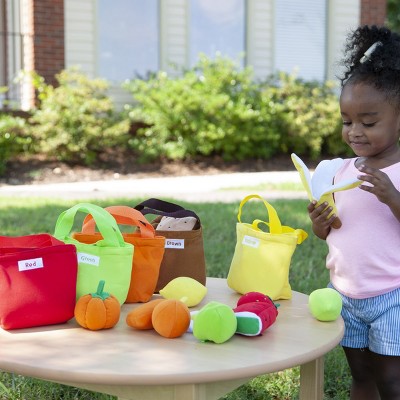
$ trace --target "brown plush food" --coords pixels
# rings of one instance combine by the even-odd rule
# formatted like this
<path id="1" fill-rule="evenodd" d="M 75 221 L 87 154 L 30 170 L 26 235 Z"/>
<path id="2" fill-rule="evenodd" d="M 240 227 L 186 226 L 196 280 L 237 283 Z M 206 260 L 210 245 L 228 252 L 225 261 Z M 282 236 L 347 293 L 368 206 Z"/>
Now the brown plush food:
<path id="1" fill-rule="evenodd" d="M 152 323 L 155 330 L 162 336 L 168 338 L 175 338 L 184 334 L 188 329 L 190 322 L 190 312 L 188 307 L 181 301 L 173 299 L 168 299 L 155 306 L 152 316 Z"/>
<path id="2" fill-rule="evenodd" d="M 76 303 L 74 313 L 77 323 L 83 327 L 90 330 L 98 330 L 111 328 L 116 325 L 120 317 L 120 305 L 118 299 L 113 295 L 103 291 L 105 282 L 100 280 L 96 293 L 91 293 L 80 297 Z"/>
<path id="3" fill-rule="evenodd" d="M 166 299 L 156 299 L 142 305 L 136 308 L 129 312 L 126 318 L 126 322 L 128 326 L 138 329 L 142 330 L 146 330 L 153 329 L 152 316 L 154 308 Z"/>

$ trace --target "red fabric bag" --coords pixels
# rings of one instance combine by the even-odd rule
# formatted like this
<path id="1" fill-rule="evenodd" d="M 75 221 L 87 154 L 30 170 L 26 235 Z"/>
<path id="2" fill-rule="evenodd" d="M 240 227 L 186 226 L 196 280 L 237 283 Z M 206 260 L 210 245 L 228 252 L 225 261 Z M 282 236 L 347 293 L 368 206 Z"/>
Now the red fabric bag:
<path id="1" fill-rule="evenodd" d="M 73 318 L 76 298 L 77 258 L 75 245 L 65 244 L 48 234 L 38 234 L 25 236 L 13 237 L 0 236 L 0 326 L 5 330 L 64 323 Z"/>

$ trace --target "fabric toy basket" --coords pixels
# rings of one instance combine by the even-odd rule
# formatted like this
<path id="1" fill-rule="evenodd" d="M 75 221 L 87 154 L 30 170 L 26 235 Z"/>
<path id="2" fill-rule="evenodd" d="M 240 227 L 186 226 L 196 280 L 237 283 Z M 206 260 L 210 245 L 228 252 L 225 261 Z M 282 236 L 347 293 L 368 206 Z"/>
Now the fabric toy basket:
<path id="1" fill-rule="evenodd" d="M 308 236 L 304 230 L 296 229 L 282 225 L 277 213 L 273 206 L 256 193 L 246 197 L 241 201 L 238 212 L 236 228 L 237 242 L 227 278 L 228 286 L 239 293 L 244 294 L 250 292 L 261 292 L 274 300 L 291 298 L 291 287 L 289 281 L 289 271 L 292 257 L 297 245 L 303 242 Z M 269 222 L 256 218 L 252 223 L 241 222 L 242 208 L 250 199 L 257 199 L 262 201 L 266 208 Z M 261 226 L 268 227 L 270 232 L 262 231 Z"/>
<path id="2" fill-rule="evenodd" d="M 183 276 L 193 278 L 205 286 L 206 280 L 206 264 L 205 259 L 202 227 L 200 219 L 196 213 L 177 204 L 154 198 L 151 198 L 135 206 L 135 208 L 148 218 L 151 214 L 158 217 L 150 221 L 156 230 L 157 234 L 165 237 L 165 253 L 161 264 L 159 277 L 156 288 L 156 292 L 165 287 L 169 282 L 175 278 Z M 189 229 L 185 226 L 187 222 L 193 224 Z"/>
<path id="3" fill-rule="evenodd" d="M 130 284 L 132 269 L 132 264 L 134 249 L 133 245 L 125 242 L 118 225 L 113 216 L 107 211 L 101 207 L 90 203 L 79 203 L 60 214 L 57 220 L 54 235 L 58 239 L 66 243 L 75 245 L 77 249 L 78 263 L 78 269 L 76 295 L 78 299 L 82 296 L 95 291 L 100 280 L 105 280 L 105 285 L 104 290 L 112 294 L 123 304 L 126 300 Z M 82 212 L 92 215 L 101 235 L 96 242 L 91 238 L 82 237 L 77 233 L 71 233 L 74 223 L 75 216 L 78 212 Z"/>
<path id="4" fill-rule="evenodd" d="M 65 323 L 74 316 L 75 299 L 76 295 L 77 263 L 76 247 L 65 243 L 46 233 L 14 237 L 0 236 L 0 326 L 4 329 L 28 328 L 38 326 Z"/>
<path id="5" fill-rule="evenodd" d="M 165 237 L 156 234 L 154 227 L 148 222 L 141 212 L 131 207 L 121 205 L 119 206 L 111 206 L 105 208 L 115 219 L 118 224 L 136 227 L 138 231 L 130 233 L 122 232 L 125 242 L 131 243 L 134 247 L 130 285 L 125 303 L 145 302 L 149 301 L 155 290 L 159 275 L 160 267 L 165 251 Z M 74 238 L 87 243 L 91 241 L 95 242 L 102 239 L 101 232 L 95 232 L 95 222 L 89 213 L 83 222 L 81 233 L 75 233 Z"/>

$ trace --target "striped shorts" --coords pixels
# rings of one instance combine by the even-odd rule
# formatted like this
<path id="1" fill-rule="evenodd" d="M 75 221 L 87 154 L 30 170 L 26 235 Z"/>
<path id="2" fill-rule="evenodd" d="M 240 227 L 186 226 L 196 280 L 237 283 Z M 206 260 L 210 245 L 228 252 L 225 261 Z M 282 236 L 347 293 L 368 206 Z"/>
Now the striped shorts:
<path id="1" fill-rule="evenodd" d="M 373 352 L 383 355 L 400 356 L 400 287 L 390 292 L 370 298 L 360 299 L 356 299 L 350 298 L 341 294 L 343 302 L 342 315 L 345 325 L 345 331 L 344 336 L 340 344 L 343 346 L 353 348 L 368 348 Z M 331 284 L 327 285 L 335 289 Z"/>

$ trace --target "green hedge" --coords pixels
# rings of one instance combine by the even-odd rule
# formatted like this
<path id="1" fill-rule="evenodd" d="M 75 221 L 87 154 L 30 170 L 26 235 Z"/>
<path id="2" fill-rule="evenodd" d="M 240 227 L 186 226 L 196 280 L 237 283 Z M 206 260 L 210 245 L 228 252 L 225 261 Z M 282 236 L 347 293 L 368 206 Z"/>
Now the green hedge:
<path id="1" fill-rule="evenodd" d="M 146 124 L 129 142 L 130 146 L 146 160 L 164 157 L 171 159 L 190 158 L 197 155 L 221 155 L 227 160 L 242 160 L 248 158 L 256 158 L 267 159 L 278 153 L 285 154 L 294 151 L 299 154 L 318 158 L 323 151 L 328 151 L 335 155 L 344 154 L 347 148 L 341 142 L 341 124 L 337 97 L 333 83 L 306 82 L 289 75 L 282 73 L 263 82 L 255 82 L 250 67 L 240 70 L 232 60 L 221 58 L 210 60 L 203 56 L 195 67 L 184 72 L 181 78 L 171 78 L 163 71 L 145 80 L 135 79 L 124 85 L 132 94 L 134 102 L 129 113 L 130 118 L 134 121 L 141 121 Z"/>
<path id="2" fill-rule="evenodd" d="M 35 75 L 34 81 L 38 96 L 38 104 L 27 121 L 11 116 L 1 116 L 0 129 L 1 160 L 0 173 L 4 171 L 6 161 L 20 152 L 31 151 L 69 162 L 92 164 L 100 161 L 102 154 L 111 149 L 133 152 L 137 162 L 161 159 L 168 160 L 190 159 L 199 156 L 222 156 L 225 160 L 268 159 L 278 154 L 287 154 L 293 151 L 302 156 L 318 158 L 327 153 L 333 156 L 350 154 L 341 139 L 341 124 L 336 90 L 332 82 L 307 82 L 290 75 L 282 73 L 260 82 L 255 81 L 251 68 L 239 68 L 232 60 L 220 57 L 214 60 L 201 56 L 197 65 L 189 70 L 181 71 L 180 77 L 169 77 L 165 71 L 150 75 L 148 79 L 133 79 L 123 86 L 132 96 L 132 102 L 118 111 L 108 93 L 110 83 L 101 79 L 90 79 L 77 69 L 64 70 L 56 76 L 58 84 L 54 86 L 45 83 L 42 77 Z M 20 146 L 20 142 L 29 143 L 29 147 Z"/>
<path id="3" fill-rule="evenodd" d="M 281 73 L 277 79 L 269 84 L 263 84 L 264 95 L 268 97 L 275 107 L 274 116 L 280 132 L 280 149 L 282 153 L 296 152 L 300 155 L 307 155 L 317 159 L 321 154 L 324 144 L 329 152 L 341 153 L 345 148 L 338 145 L 336 149 L 328 143 L 329 137 L 335 143 L 341 143 L 341 122 L 339 106 L 337 96 L 334 91 L 335 87 L 332 82 L 326 82 L 322 84 L 317 82 L 308 82 L 297 79 L 293 76 Z"/>
<path id="4" fill-rule="evenodd" d="M 5 173 L 7 166 L 7 162 L 17 155 L 22 154 L 29 151 L 32 141 L 29 135 L 26 134 L 26 122 L 25 118 L 6 113 L 0 113 L 0 176 Z"/>
<path id="5" fill-rule="evenodd" d="M 210 60 L 202 56 L 199 63 L 192 69 L 185 72 L 181 78 L 171 78 L 163 71 L 148 80 L 133 80 L 125 86 L 133 94 L 134 106 L 129 114 L 131 119 L 145 122 L 147 126 L 138 130 L 137 135 L 130 141 L 130 145 L 146 159 L 157 158 L 161 156 L 172 159 L 181 159 L 199 155 L 222 154 L 226 160 L 242 160 L 246 158 L 268 158 L 278 152 L 279 133 L 275 126 L 270 104 L 263 96 L 258 85 L 253 82 L 249 69 L 237 70 L 232 60 L 224 59 Z"/>
<path id="6" fill-rule="evenodd" d="M 39 95 L 39 106 L 33 113 L 32 117 L 29 121 L 30 125 L 30 134 L 37 145 L 37 151 L 44 154 L 56 155 L 58 159 L 65 161 L 83 163 L 88 165 L 93 164 L 106 149 L 118 146 L 124 146 L 128 139 L 129 121 L 116 111 L 112 100 L 107 94 L 110 85 L 103 79 L 90 79 L 75 68 L 63 71 L 56 76 L 59 85 L 55 86 L 45 83 L 42 77 L 36 76 L 34 82 Z"/>

